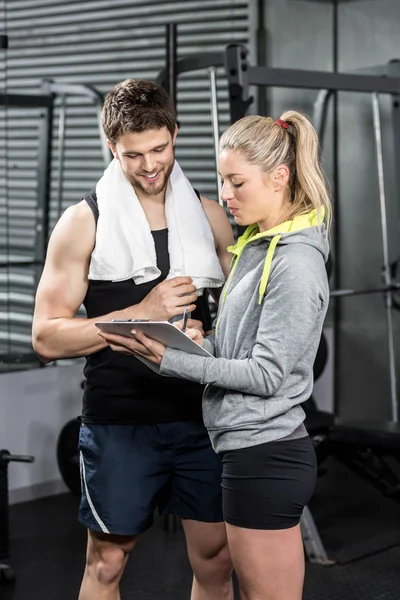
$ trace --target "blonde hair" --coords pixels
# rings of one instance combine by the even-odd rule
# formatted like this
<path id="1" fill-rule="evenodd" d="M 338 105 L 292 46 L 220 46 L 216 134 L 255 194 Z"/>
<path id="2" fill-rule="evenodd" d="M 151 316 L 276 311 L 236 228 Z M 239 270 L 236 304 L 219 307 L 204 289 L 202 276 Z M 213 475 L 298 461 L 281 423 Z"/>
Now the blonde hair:
<path id="1" fill-rule="evenodd" d="M 255 116 L 247 116 L 236 122 L 225 131 L 220 140 L 220 151 L 229 150 L 238 152 L 251 164 L 258 166 L 263 172 L 270 173 L 280 165 L 285 164 L 289 170 L 289 185 L 291 197 L 291 206 L 285 216 L 285 221 L 315 209 L 317 214 L 319 225 L 322 220 L 322 208 L 327 228 L 329 230 L 332 218 L 332 208 L 326 180 L 320 165 L 318 136 L 310 121 L 299 112 L 290 110 L 283 113 L 280 118 L 281 124 L 269 117 Z"/>

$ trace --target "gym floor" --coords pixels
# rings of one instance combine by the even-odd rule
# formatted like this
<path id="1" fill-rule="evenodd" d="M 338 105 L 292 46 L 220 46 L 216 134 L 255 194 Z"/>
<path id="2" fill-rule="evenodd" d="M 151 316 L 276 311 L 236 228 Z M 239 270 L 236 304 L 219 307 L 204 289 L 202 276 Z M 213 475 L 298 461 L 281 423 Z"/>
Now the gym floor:
<path id="1" fill-rule="evenodd" d="M 400 600 L 400 506 L 330 459 L 324 464 L 326 473 L 320 476 L 314 498 L 310 507 L 329 555 L 338 562 L 329 568 L 307 563 L 304 600 Z M 71 600 L 77 597 L 84 564 L 86 531 L 76 522 L 78 503 L 77 497 L 67 494 L 11 507 L 11 552 L 10 563 L 18 575 L 15 587 L 0 586 L 0 599 L 7 600 Z M 186 555 L 183 532 L 180 526 L 175 532 L 165 532 L 163 519 L 156 516 L 154 526 L 142 537 L 129 562 L 121 586 L 123 600 L 188 600 L 191 575 Z"/>

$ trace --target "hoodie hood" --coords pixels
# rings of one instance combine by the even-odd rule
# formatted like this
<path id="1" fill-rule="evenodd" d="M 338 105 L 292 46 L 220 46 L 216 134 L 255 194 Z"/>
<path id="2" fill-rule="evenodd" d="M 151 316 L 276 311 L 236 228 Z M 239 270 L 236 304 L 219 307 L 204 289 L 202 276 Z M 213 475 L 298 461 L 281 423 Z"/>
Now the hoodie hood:
<path id="1" fill-rule="evenodd" d="M 275 251 L 277 245 L 286 245 L 296 243 L 309 245 L 313 247 L 321 253 L 325 262 L 327 261 L 329 253 L 329 244 L 325 224 L 320 222 L 315 209 L 308 213 L 294 217 L 292 220 L 284 222 L 264 232 L 259 232 L 259 228 L 257 224 L 250 225 L 239 239 L 235 245 L 228 247 L 228 251 L 234 255 L 232 259 L 230 275 L 224 290 L 224 301 L 225 301 L 238 261 L 244 249 L 248 244 L 263 243 L 269 243 L 259 287 L 259 304 L 261 304 L 266 292 L 273 258 Z M 324 215 L 322 209 L 322 219 Z"/>

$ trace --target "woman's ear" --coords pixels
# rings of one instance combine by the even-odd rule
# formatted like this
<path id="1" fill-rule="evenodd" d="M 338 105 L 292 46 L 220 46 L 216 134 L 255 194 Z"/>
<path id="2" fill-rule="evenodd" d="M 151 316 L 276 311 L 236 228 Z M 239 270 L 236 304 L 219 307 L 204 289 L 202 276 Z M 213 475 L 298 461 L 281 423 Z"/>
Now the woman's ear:
<path id="1" fill-rule="evenodd" d="M 288 185 L 290 174 L 287 165 L 281 164 L 274 171 L 272 179 L 275 186 L 277 186 L 277 191 L 283 188 Z"/>

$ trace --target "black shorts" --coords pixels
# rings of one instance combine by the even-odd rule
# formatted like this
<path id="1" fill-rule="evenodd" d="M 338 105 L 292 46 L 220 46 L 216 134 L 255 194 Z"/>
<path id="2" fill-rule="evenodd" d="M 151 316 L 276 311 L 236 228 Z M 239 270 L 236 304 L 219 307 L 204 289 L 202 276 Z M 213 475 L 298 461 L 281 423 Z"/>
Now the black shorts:
<path id="1" fill-rule="evenodd" d="M 183 518 L 206 522 L 222 522 L 221 459 L 213 450 L 205 427 L 199 422 L 180 422 L 143 425 L 81 425 L 79 442 L 82 488 L 82 495 L 78 519 L 89 529 L 106 533 L 122 535 L 136 535 L 148 529 L 153 521 L 153 513 L 157 506 L 161 514 L 175 514 Z"/>
<path id="2" fill-rule="evenodd" d="M 302 512 L 312 496 L 315 486 L 317 474 L 317 465 L 315 452 L 310 437 L 306 436 L 298 439 L 271 442 L 260 445 L 222 453 L 223 468 L 222 483 L 223 507 L 224 520 L 229 524 L 245 528 L 271 530 L 291 528 L 299 523 Z"/>

